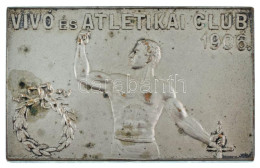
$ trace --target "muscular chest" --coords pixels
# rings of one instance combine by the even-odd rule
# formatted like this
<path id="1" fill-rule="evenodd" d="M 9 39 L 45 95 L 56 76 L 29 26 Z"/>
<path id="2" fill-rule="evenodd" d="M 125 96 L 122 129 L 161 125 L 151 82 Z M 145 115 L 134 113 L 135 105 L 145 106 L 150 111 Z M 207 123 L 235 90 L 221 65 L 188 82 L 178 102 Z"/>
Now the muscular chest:
<path id="1" fill-rule="evenodd" d="M 116 102 L 120 103 L 125 106 L 131 104 L 138 104 L 147 107 L 155 107 L 162 103 L 162 97 L 161 95 L 157 93 L 145 92 L 129 92 L 131 93 L 125 92 L 119 92 L 121 91 L 113 93 L 112 98 L 113 96 L 113 100 L 116 104 Z"/>

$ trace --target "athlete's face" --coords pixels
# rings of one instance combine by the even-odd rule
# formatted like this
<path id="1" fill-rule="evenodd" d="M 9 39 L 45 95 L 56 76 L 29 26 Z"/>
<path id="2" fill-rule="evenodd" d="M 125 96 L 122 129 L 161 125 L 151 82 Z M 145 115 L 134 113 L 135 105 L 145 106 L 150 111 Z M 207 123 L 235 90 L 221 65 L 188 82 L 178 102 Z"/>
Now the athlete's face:
<path id="1" fill-rule="evenodd" d="M 143 44 L 139 43 L 138 42 L 136 46 L 130 54 L 129 57 L 129 61 L 131 65 L 132 69 L 138 69 L 142 68 L 147 64 L 148 60 L 147 52 L 145 46 Z"/>

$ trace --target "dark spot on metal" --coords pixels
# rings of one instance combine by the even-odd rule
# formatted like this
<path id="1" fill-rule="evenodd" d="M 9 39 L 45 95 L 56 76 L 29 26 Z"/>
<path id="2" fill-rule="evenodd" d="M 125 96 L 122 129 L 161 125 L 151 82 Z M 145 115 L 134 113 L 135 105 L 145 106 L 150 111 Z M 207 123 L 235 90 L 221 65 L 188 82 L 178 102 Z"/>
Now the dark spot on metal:
<path id="1" fill-rule="evenodd" d="M 43 117 L 42 114 L 42 112 L 45 112 L 49 110 L 42 108 L 39 104 L 35 104 L 33 105 L 28 107 L 29 109 L 29 121 L 32 121 L 30 120 L 35 119 Z M 34 117 L 31 117 L 32 116 Z"/>
<path id="2" fill-rule="evenodd" d="M 34 116 L 36 116 L 38 113 L 37 107 L 35 106 L 31 106 L 29 107 L 30 111 L 30 114 Z"/>
<path id="3" fill-rule="evenodd" d="M 103 92 L 103 96 L 104 98 L 108 98 L 109 97 L 107 93 Z"/>
<path id="4" fill-rule="evenodd" d="M 114 34 L 111 30 L 109 33 L 109 37 L 112 37 L 110 38 L 114 37 Z"/>
<path id="5" fill-rule="evenodd" d="M 29 52 L 30 50 L 27 46 L 23 45 L 19 47 L 18 50 L 19 52 L 25 54 Z"/>
<path id="6" fill-rule="evenodd" d="M 179 108 L 177 108 L 178 112 L 181 112 L 181 109 Z"/>
<path id="7" fill-rule="evenodd" d="M 22 89 L 24 89 L 26 85 L 23 81 L 20 81 L 19 83 L 19 87 Z"/>
<path id="8" fill-rule="evenodd" d="M 91 86 L 89 85 L 83 84 L 84 87 L 88 90 L 92 89 L 91 88 Z"/>
<path id="9" fill-rule="evenodd" d="M 152 95 L 153 94 L 149 92 L 144 94 L 145 100 L 146 102 L 150 102 L 150 100 Z"/>
<path id="10" fill-rule="evenodd" d="M 88 155 L 87 154 L 83 154 L 82 159 L 87 159 Z"/>
<path id="11" fill-rule="evenodd" d="M 130 22 L 134 24 L 135 24 L 136 20 L 135 22 L 135 19 L 131 19 Z"/>
<path id="12" fill-rule="evenodd" d="M 85 147 L 88 148 L 94 148 L 95 144 L 90 142 L 86 144 Z"/>
<path id="13" fill-rule="evenodd" d="M 127 136 L 131 136 L 131 132 L 127 132 L 126 135 Z"/>
<path id="14" fill-rule="evenodd" d="M 179 134 L 185 135 L 185 133 L 183 129 L 181 128 L 179 128 L 178 131 Z"/>

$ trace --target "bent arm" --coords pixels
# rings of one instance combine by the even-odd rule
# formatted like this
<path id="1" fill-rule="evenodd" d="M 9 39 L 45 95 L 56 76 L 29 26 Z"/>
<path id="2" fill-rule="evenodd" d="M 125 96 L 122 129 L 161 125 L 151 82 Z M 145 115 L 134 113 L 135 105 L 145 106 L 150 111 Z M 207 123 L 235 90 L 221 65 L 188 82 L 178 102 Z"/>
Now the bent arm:
<path id="1" fill-rule="evenodd" d="M 91 87 L 93 89 L 104 91 L 108 88 L 105 86 L 110 83 L 110 80 L 109 75 L 99 71 L 91 71 L 89 61 L 86 54 L 86 45 L 89 41 L 90 32 L 80 32 L 77 39 L 77 44 L 76 53 L 74 61 L 74 74 L 76 79 L 82 84 L 84 84 Z"/>
<path id="2" fill-rule="evenodd" d="M 167 99 L 167 101 L 166 110 L 172 119 L 176 122 L 177 126 L 181 128 L 185 133 L 194 138 L 211 146 L 215 146 L 214 145 L 211 141 L 211 139 L 210 134 L 206 132 L 199 122 L 192 117 L 188 115 L 182 103 L 174 97 Z"/>

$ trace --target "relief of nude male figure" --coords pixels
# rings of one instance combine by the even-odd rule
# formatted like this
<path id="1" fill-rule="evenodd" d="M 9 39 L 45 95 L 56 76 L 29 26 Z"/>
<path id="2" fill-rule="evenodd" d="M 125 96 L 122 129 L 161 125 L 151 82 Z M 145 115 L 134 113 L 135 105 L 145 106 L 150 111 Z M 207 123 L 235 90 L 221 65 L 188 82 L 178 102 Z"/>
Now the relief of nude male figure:
<path id="1" fill-rule="evenodd" d="M 163 111 L 166 111 L 169 115 L 172 121 L 188 135 L 193 138 L 215 148 L 219 148 L 215 142 L 215 138 L 210 135 L 201 125 L 197 120 L 187 114 L 183 104 L 176 98 L 176 95 L 172 88 L 168 84 L 157 79 L 154 74 L 155 69 L 161 58 L 161 50 L 159 46 L 155 41 L 147 39 L 138 40 L 134 48 L 129 56 L 129 60 L 133 73 L 129 75 L 119 73 L 113 74 L 109 74 L 99 71 L 95 71 L 90 68 L 90 64 L 87 57 L 86 51 L 89 40 L 90 32 L 82 31 L 78 34 L 77 43 L 77 48 L 75 57 L 74 68 L 75 76 L 78 82 L 89 86 L 93 89 L 98 90 L 107 94 L 111 103 L 114 121 L 114 128 L 113 143 L 111 149 L 113 156 L 120 159 L 139 159 L 145 154 L 149 155 L 148 159 L 160 159 L 160 152 L 155 139 L 155 127 Z M 146 81 L 150 81 L 150 90 L 142 89 L 137 89 L 133 92 L 128 92 L 127 88 L 115 89 L 115 81 L 122 80 L 122 85 L 126 84 L 128 78 L 135 80 L 139 85 Z"/>

